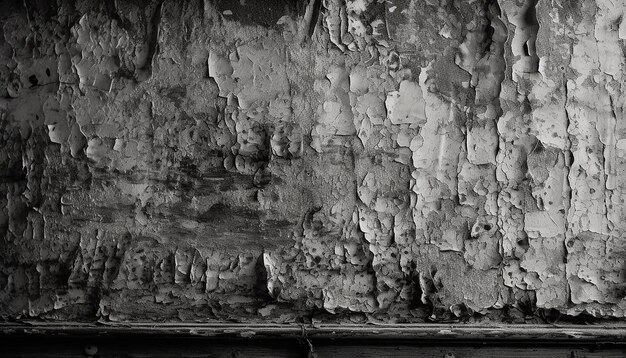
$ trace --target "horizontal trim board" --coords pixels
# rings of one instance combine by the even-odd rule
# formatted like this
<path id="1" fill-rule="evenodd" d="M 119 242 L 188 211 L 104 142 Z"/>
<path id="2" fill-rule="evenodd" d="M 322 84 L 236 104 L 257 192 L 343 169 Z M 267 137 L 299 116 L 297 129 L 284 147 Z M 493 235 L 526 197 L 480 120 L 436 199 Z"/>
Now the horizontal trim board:
<path id="1" fill-rule="evenodd" d="M 299 330 L 299 326 L 219 325 L 204 325 L 140 324 L 136 327 L 113 325 L 103 326 L 76 324 L 67 325 L 50 324 L 31 326 L 2 324 L 0 357 L 102 357 L 229 357 L 321 358 L 356 357 L 362 358 L 401 357 L 476 358 L 499 357 L 567 358 L 578 357 L 626 357 L 626 342 L 623 338 L 624 328 L 608 327 L 581 327 L 576 329 L 555 327 L 531 326 L 523 333 L 521 327 L 457 327 L 441 325 L 434 327 L 417 326 L 391 327 L 350 326 L 346 327 L 329 326 Z M 397 332 L 403 328 L 408 328 L 403 332 Z"/>
<path id="2" fill-rule="evenodd" d="M 482 340 L 501 340 L 544 341 L 549 342 L 566 341 L 622 343 L 626 342 L 626 325 L 491 325 L 407 324 L 383 324 L 379 325 L 333 324 L 310 325 L 300 324 L 256 324 L 200 323 L 189 324 L 179 323 L 134 322 L 130 323 L 87 323 L 67 322 L 63 323 L 33 322 L 0 323 L 0 330 L 3 335 L 73 335 L 118 336 L 116 335 L 192 337 L 265 338 L 349 339 L 398 339 L 421 340 Z"/>

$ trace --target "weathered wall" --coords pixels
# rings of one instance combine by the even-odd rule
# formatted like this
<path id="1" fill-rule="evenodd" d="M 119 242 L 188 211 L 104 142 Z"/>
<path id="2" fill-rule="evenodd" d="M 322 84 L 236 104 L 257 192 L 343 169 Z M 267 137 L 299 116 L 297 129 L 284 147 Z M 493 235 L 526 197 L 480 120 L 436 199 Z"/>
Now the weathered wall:
<path id="1" fill-rule="evenodd" d="M 624 116 L 626 3 L 607 0 L 394 0 L 229 1 L 119 0 L 104 2 L 60 0 L 55 3 L 29 1 L 3 2 L 0 17 L 0 315 L 6 319 L 36 317 L 61 320 L 228 320 L 280 322 L 335 320 L 401 322 L 488 320 L 516 323 L 587 314 L 599 317 L 626 317 L 626 122 Z"/>

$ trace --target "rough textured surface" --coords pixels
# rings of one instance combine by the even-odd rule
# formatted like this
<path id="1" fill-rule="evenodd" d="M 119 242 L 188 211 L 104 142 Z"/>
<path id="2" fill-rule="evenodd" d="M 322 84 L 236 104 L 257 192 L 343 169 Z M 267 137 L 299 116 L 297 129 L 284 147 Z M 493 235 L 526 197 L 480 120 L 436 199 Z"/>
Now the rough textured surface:
<path id="1" fill-rule="evenodd" d="M 102 3 L 76 0 L 38 1 L 3 2 L 0 20 L 0 316 L 6 320 L 39 318 L 48 320 L 159 321 L 365 322 L 490 321 L 513 323 L 564 320 L 574 317 L 622 318 L 626 316 L 626 126 L 624 115 L 626 2 L 605 0 L 387 0 L 233 1 L 115 0 Z"/>

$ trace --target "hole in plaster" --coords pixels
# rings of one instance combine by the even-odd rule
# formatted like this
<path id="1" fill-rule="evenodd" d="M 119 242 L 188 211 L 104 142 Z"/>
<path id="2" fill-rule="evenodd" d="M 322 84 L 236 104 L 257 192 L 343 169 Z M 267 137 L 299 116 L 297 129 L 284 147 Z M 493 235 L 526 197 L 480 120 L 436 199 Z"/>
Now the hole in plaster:
<path id="1" fill-rule="evenodd" d="M 523 50 L 524 56 L 529 56 L 528 42 L 525 42 L 523 45 Z"/>
<path id="2" fill-rule="evenodd" d="M 38 84 L 38 80 L 36 76 L 34 75 L 30 75 L 28 79 L 32 86 L 36 86 Z"/>
<path id="3" fill-rule="evenodd" d="M 528 248 L 529 245 L 528 238 L 521 238 L 517 240 L 517 243 L 520 247 L 524 248 Z"/>

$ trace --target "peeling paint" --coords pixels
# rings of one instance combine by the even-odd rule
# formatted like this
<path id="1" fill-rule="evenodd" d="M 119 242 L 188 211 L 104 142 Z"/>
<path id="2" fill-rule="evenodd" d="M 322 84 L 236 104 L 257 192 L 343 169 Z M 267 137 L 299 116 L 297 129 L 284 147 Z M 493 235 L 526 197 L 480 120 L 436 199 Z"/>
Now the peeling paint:
<path id="1" fill-rule="evenodd" d="M 569 317 L 580 315 L 620 318 L 626 316 L 625 253 L 626 127 L 623 123 L 625 5 L 609 0 L 561 1 L 471 1 L 446 4 L 413 1 L 326 0 L 267 10 L 245 3 L 148 2 L 145 7 L 125 0 L 102 6 L 80 1 L 59 1 L 50 19 L 34 8 L 16 8 L 13 15 L 0 19 L 0 115 L 0 234 L 0 314 L 3 319 L 138 321 L 188 321 L 231 320 L 290 323 L 308 320 L 348 322 L 541 322 L 541 310 L 553 310 Z"/>

